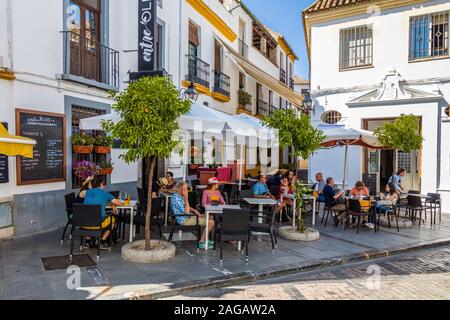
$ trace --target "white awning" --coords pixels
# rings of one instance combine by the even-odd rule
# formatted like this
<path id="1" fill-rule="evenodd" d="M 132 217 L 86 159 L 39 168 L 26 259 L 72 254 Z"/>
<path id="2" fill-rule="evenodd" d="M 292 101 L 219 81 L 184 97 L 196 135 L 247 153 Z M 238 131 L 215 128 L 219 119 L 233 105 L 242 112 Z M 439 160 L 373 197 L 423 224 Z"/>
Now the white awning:
<path id="1" fill-rule="evenodd" d="M 222 44 L 230 54 L 230 58 L 246 73 L 257 81 L 265 86 L 286 100 L 298 107 L 300 107 L 303 101 L 303 96 L 287 86 L 281 83 L 280 81 L 259 68 L 257 66 L 241 55 L 227 44 L 223 42 L 218 38 L 217 38 Z"/>

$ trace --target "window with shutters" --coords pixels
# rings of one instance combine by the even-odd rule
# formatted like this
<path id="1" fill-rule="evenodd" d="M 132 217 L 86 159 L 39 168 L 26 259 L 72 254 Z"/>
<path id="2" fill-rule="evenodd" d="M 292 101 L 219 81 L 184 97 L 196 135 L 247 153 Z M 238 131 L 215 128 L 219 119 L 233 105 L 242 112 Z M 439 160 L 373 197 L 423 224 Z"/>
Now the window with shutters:
<path id="1" fill-rule="evenodd" d="M 359 26 L 340 30 L 340 69 L 348 69 L 372 66 L 373 62 L 373 33 L 372 26 L 364 25 L 366 26 Z"/>
<path id="2" fill-rule="evenodd" d="M 409 57 L 410 61 L 433 58 L 438 57 L 449 56 L 449 12 L 444 12 L 442 13 L 438 13 L 427 15 L 416 16 L 410 18 L 410 50 Z"/>

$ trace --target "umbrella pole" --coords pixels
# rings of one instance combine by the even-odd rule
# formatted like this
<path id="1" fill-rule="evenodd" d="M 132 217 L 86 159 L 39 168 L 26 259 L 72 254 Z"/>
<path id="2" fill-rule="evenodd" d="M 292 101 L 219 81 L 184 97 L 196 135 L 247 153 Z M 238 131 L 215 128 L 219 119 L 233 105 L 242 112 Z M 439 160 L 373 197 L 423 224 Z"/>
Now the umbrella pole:
<path id="1" fill-rule="evenodd" d="M 345 154 L 344 165 L 344 169 L 343 186 L 343 190 L 345 193 L 346 189 L 346 182 L 347 174 L 348 150 L 348 145 L 345 145 Z"/>
<path id="2" fill-rule="evenodd" d="M 239 191 L 243 190 L 242 189 L 242 183 L 243 165 L 243 160 L 244 146 L 245 145 L 241 144 L 240 149 L 240 155 L 239 172 Z"/>

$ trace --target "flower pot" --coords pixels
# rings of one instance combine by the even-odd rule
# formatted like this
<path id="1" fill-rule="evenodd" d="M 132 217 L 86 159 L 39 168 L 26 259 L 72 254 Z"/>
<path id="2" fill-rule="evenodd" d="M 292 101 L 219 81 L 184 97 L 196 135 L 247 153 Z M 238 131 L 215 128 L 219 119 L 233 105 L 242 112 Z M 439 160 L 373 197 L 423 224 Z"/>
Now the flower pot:
<path id="1" fill-rule="evenodd" d="M 95 146 L 94 148 L 94 152 L 98 154 L 107 154 L 111 153 L 111 147 L 107 146 Z"/>
<path id="2" fill-rule="evenodd" d="M 72 148 L 74 153 L 81 154 L 91 154 L 93 152 L 94 148 L 93 146 L 87 146 L 73 145 Z"/>
<path id="3" fill-rule="evenodd" d="M 111 175 L 113 171 L 113 168 L 104 168 L 106 169 L 102 169 L 99 171 L 99 175 Z"/>

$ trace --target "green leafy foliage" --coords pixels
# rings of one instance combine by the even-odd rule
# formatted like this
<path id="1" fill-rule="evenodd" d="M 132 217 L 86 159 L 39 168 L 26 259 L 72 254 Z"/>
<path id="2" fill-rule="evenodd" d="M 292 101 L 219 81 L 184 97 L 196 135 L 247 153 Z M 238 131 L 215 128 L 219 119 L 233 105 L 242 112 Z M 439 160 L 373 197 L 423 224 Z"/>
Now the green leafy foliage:
<path id="1" fill-rule="evenodd" d="M 72 145 L 83 146 L 93 146 L 94 142 L 94 138 L 92 136 L 84 134 L 74 134 L 73 136 L 72 134 L 71 141 Z"/>
<path id="2" fill-rule="evenodd" d="M 252 95 L 251 95 L 242 89 L 241 88 L 238 92 L 238 99 L 239 105 L 246 106 L 244 105 L 248 105 L 252 103 Z"/>
<path id="3" fill-rule="evenodd" d="M 420 117 L 411 114 L 407 116 L 403 114 L 392 123 L 385 123 L 377 129 L 376 129 L 374 133 L 378 138 L 382 144 L 393 149 L 396 149 L 408 153 L 422 148 L 423 139 L 420 133 Z"/>
<path id="4" fill-rule="evenodd" d="M 99 146 L 112 147 L 113 143 L 113 139 L 109 136 L 97 136 L 95 139 L 94 145 L 97 146 Z"/>
<path id="5" fill-rule="evenodd" d="M 99 168 L 106 169 L 112 169 L 113 167 L 113 163 L 110 161 L 102 161 L 99 166 L 101 167 Z"/>
<path id="6" fill-rule="evenodd" d="M 179 128 L 177 118 L 189 112 L 192 102 L 180 98 L 179 92 L 170 80 L 165 77 L 144 77 L 129 84 L 128 88 L 119 93 L 112 93 L 112 98 L 116 101 L 112 109 L 120 115 L 122 120 L 116 124 L 111 121 L 104 121 L 101 126 L 111 137 L 122 141 L 121 148 L 129 150 L 120 157 L 127 163 L 132 163 L 142 159 L 149 159 L 146 170 L 148 174 L 147 187 L 148 192 L 145 231 L 145 250 L 151 250 L 151 228 L 150 221 L 152 202 L 152 188 L 153 174 L 157 158 L 164 158 L 170 156 L 173 150 L 179 145 L 180 141 L 172 138 L 180 135 L 175 134 Z"/>
<path id="7" fill-rule="evenodd" d="M 170 80 L 164 77 L 146 77 L 131 83 L 127 89 L 119 93 L 113 94 L 114 101 L 116 102 L 112 109 L 121 116 L 122 120 L 116 124 L 110 121 L 104 122 L 102 124 L 103 129 L 113 137 L 122 141 L 121 147 L 129 150 L 122 157 L 126 163 L 131 163 L 143 158 L 159 157 L 161 158 L 168 157 L 177 145 L 178 141 L 173 141 L 172 137 L 175 131 L 180 128 L 176 119 L 190 111 L 191 101 L 181 99 L 177 90 Z"/>
<path id="8" fill-rule="evenodd" d="M 297 209 L 301 211 L 300 214 L 297 214 L 298 218 L 298 230 L 300 233 L 304 233 L 306 231 L 306 227 L 304 221 L 304 216 L 306 213 L 306 204 L 304 198 L 305 195 L 311 195 L 313 194 L 313 190 L 304 185 L 301 181 L 297 180 L 294 184 L 292 188 L 296 199 Z"/>
<path id="9" fill-rule="evenodd" d="M 312 155 L 320 148 L 326 137 L 322 131 L 313 127 L 309 116 L 302 114 L 301 116 L 297 116 L 294 110 L 291 109 L 287 110 L 276 110 L 271 116 L 262 118 L 262 121 L 265 126 L 278 130 L 279 145 L 282 148 L 293 146 L 295 151 L 295 156 L 300 156 L 304 159 L 308 159 Z"/>

